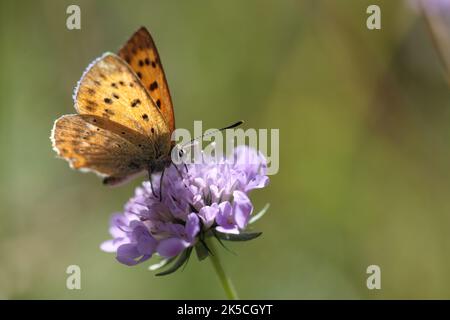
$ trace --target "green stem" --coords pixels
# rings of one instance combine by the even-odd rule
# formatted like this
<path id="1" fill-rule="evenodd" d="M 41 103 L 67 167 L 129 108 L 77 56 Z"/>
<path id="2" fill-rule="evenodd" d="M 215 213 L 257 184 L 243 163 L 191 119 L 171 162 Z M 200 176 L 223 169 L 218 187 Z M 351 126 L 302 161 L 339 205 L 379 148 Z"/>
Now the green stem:
<path id="1" fill-rule="evenodd" d="M 206 239 L 206 243 L 211 253 L 209 256 L 214 268 L 217 275 L 227 296 L 228 299 L 233 300 L 239 300 L 237 293 L 231 280 L 227 275 L 224 270 L 221 263 L 218 252 L 216 249 L 212 238 L 208 238 L 210 239 Z"/>

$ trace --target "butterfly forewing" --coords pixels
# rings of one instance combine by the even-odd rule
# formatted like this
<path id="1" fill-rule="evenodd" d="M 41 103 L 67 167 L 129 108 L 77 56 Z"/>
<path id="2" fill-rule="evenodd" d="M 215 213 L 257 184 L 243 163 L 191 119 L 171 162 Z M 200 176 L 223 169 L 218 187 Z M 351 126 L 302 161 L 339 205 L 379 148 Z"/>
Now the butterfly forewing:
<path id="1" fill-rule="evenodd" d="M 167 124 L 168 124 L 171 133 L 175 127 L 174 113 L 173 107 L 167 82 L 159 55 L 153 40 L 148 31 L 143 26 L 132 36 L 119 52 L 119 56 L 123 59 L 130 65 L 157 106 L 161 111 Z"/>
<path id="2" fill-rule="evenodd" d="M 79 114 L 88 114 L 100 116 L 123 125 L 136 131 L 153 139 L 163 136 L 169 139 L 169 129 L 163 117 L 139 81 L 134 73 L 121 58 L 113 54 L 108 53 L 95 61 L 88 69 L 83 76 L 75 93 L 75 107 Z"/>

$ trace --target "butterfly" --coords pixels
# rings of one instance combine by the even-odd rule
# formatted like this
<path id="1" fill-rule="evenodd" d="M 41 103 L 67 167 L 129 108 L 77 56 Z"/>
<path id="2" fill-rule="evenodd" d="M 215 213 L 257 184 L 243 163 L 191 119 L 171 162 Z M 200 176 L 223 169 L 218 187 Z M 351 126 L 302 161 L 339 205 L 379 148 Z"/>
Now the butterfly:
<path id="1" fill-rule="evenodd" d="M 175 128 L 174 110 L 166 78 L 157 49 L 151 36 L 144 26 L 137 30 L 116 55 L 108 52 L 90 64 L 82 76 L 75 89 L 73 97 L 77 114 L 64 115 L 55 121 L 51 134 L 52 145 L 58 156 L 68 161 L 71 167 L 83 171 L 91 171 L 103 177 L 103 183 L 110 186 L 119 185 L 144 172 L 148 172 L 150 183 L 152 173 L 161 173 L 161 184 L 165 168 L 172 163 L 171 156 L 174 147 L 178 147 L 176 154 L 181 156 L 184 151 L 182 147 L 175 145 L 171 138 Z M 239 121 L 233 125 L 219 129 L 219 131 L 233 128 L 243 123 Z"/>
<path id="2" fill-rule="evenodd" d="M 51 135 L 52 145 L 58 156 L 68 161 L 71 167 L 83 171 L 91 171 L 101 176 L 105 185 L 118 185 L 145 171 L 152 173 L 160 172 L 171 163 L 170 154 L 172 147 L 171 136 L 175 128 L 174 110 L 166 78 L 157 49 L 151 36 L 144 26 L 137 30 L 116 55 L 108 52 L 90 64 L 79 81 L 73 96 L 77 114 L 64 115 L 55 121 Z"/>

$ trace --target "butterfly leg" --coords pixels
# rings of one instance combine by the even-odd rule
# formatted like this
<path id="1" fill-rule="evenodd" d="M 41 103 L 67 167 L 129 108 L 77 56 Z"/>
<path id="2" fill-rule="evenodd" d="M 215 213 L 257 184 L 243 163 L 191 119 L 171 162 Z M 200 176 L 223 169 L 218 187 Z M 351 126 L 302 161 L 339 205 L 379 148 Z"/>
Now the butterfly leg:
<path id="1" fill-rule="evenodd" d="M 157 197 L 157 196 L 154 189 L 153 185 L 152 178 L 151 170 L 149 170 L 149 180 L 151 188 L 152 193 L 155 198 Z"/>
<path id="2" fill-rule="evenodd" d="M 184 178 L 181 172 L 175 163 L 172 162 L 171 164 L 174 166 L 181 179 L 183 179 Z"/>
<path id="3" fill-rule="evenodd" d="M 178 173 L 185 187 L 188 188 L 188 187 L 184 181 L 183 180 L 184 178 L 182 173 L 175 163 L 172 162 L 171 164 L 176 168 L 176 170 Z"/>

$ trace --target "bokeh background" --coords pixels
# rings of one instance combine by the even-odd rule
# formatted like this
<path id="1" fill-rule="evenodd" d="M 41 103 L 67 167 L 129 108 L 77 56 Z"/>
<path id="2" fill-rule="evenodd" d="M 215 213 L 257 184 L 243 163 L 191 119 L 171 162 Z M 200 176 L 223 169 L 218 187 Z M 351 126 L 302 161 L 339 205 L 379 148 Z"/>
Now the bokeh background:
<path id="1" fill-rule="evenodd" d="M 193 257 L 185 271 L 157 279 L 147 268 L 149 262 L 133 268 L 116 263 L 114 255 L 99 251 L 99 244 L 108 238 L 108 220 L 111 213 L 120 211 L 139 181 L 114 189 L 103 187 L 97 176 L 71 171 L 66 162 L 55 157 L 49 138 L 53 121 L 62 114 L 73 113 L 72 90 L 86 66 L 105 51 L 116 51 L 140 25 L 146 26 L 154 36 L 162 58 L 174 102 L 177 126 L 192 129 L 194 120 L 204 120 L 204 128 L 219 127 L 244 118 L 247 128 L 280 128 L 280 170 L 266 189 L 253 191 L 253 199 L 257 210 L 270 201 L 271 209 L 256 227 L 264 233 L 256 240 L 231 246 L 237 255 L 221 252 L 224 263 L 242 298 L 311 299 L 450 298 L 450 94 L 445 72 L 424 19 L 407 1 L 346 0 L 274 1 L 263 0 L 241 1 L 19 1 L 0 2 L 0 178 L 0 299 L 67 299 L 183 299 L 198 298 L 213 299 L 225 297 L 209 261 L 199 262 Z M 366 27 L 366 9 L 371 3 L 380 5 L 382 12 L 382 30 L 369 31 Z M 82 274 L 82 290 L 66 290 L 66 267 L 73 264 L 80 265 Z M 366 286 L 366 267 L 372 264 L 380 265 L 382 273 L 382 290 L 368 290 Z M 66 8 L 70 3 L 81 6 L 81 30 L 66 30 Z"/>

